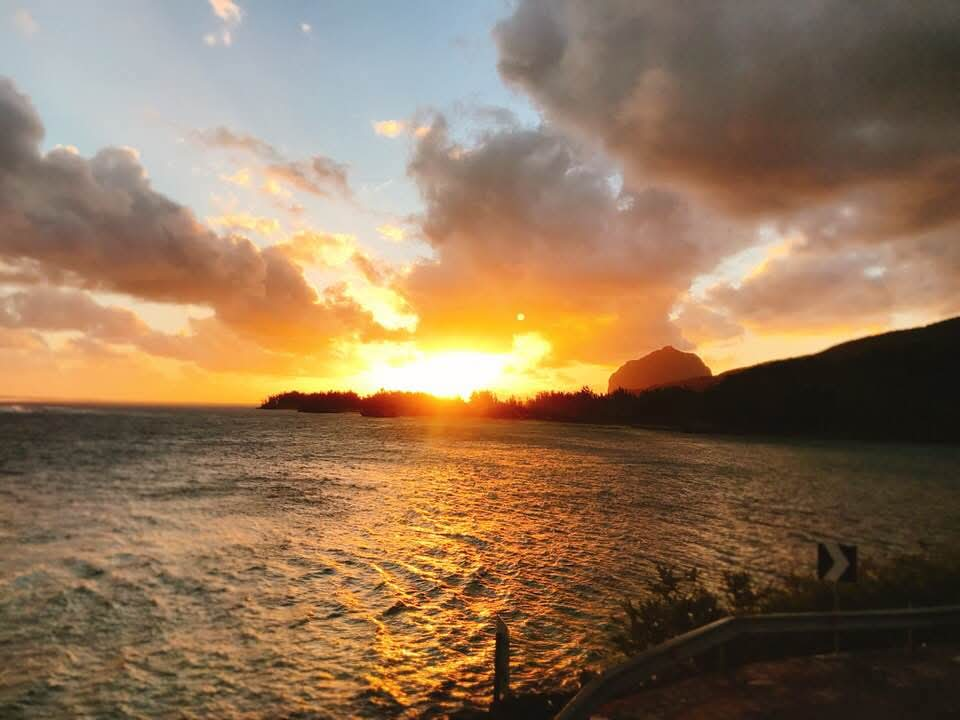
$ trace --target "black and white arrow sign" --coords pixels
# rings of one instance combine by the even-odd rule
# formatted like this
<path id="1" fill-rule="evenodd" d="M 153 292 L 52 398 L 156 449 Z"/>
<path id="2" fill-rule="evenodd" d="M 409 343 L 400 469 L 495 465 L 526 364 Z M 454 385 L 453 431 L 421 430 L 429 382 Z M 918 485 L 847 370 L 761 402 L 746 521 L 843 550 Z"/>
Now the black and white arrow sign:
<path id="1" fill-rule="evenodd" d="M 832 582 L 855 582 L 857 574 L 857 546 L 843 545 L 838 543 L 828 542 L 826 543 L 818 543 L 818 578 Z"/>

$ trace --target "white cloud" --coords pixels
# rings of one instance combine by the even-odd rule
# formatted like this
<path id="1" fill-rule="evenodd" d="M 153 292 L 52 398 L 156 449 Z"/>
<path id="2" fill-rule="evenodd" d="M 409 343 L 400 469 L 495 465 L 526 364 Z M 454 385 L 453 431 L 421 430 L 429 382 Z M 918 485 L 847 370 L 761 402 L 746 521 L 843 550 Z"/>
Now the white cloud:
<path id="1" fill-rule="evenodd" d="M 389 120 L 375 121 L 373 125 L 374 132 L 378 135 L 390 138 L 395 138 L 406 132 L 407 126 L 404 121 L 399 120 L 387 119 Z"/>
<path id="2" fill-rule="evenodd" d="M 233 38 L 231 28 L 240 24 L 244 15 L 243 10 L 232 0 L 208 0 L 213 12 L 224 24 L 219 31 L 208 33 L 202 38 L 206 45 L 212 47 L 220 45 L 227 47 L 232 46 Z"/>
<path id="3" fill-rule="evenodd" d="M 39 25 L 27 9 L 19 8 L 13 15 L 13 22 L 18 31 L 27 38 L 33 35 L 39 30 Z"/>
<path id="4" fill-rule="evenodd" d="M 209 33 L 203 36 L 203 40 L 206 45 L 212 47 L 220 45 L 227 47 L 232 46 L 232 34 L 228 29 L 224 29 L 217 33 Z"/>
<path id="5" fill-rule="evenodd" d="M 390 138 L 395 138 L 408 133 L 417 138 L 422 138 L 430 132 L 430 127 L 426 125 L 414 125 L 404 120 L 390 119 L 375 121 L 371 124 L 375 133 L 380 136 Z"/>
<path id="6" fill-rule="evenodd" d="M 243 17 L 243 10 L 232 0 L 209 0 L 210 5 L 216 15 L 227 24 L 239 24 Z"/>

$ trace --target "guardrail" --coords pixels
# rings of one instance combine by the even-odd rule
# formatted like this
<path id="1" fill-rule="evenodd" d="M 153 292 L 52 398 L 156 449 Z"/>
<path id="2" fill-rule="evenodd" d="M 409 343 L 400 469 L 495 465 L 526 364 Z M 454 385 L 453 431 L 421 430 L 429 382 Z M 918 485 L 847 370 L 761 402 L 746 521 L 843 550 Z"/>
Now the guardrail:
<path id="1" fill-rule="evenodd" d="M 585 720 L 603 704 L 638 689 L 638 685 L 664 669 L 724 645 L 741 636 L 772 634 L 926 629 L 949 624 L 960 624 L 960 605 L 921 608 L 813 613 L 787 613 L 730 617 L 719 620 L 648 649 L 623 663 L 608 670 L 584 686 L 558 714 L 555 720 Z"/>

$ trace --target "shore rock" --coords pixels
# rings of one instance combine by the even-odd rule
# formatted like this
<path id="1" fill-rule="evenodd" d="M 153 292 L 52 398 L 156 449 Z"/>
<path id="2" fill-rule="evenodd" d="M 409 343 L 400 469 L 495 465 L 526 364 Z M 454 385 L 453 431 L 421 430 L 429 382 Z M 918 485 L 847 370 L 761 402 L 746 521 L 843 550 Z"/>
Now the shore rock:
<path id="1" fill-rule="evenodd" d="M 619 388 L 632 392 L 639 392 L 653 387 L 674 384 L 698 378 L 711 377 L 713 373 L 696 354 L 679 351 L 671 346 L 666 346 L 639 359 L 628 361 L 610 376 L 607 392 L 613 392 Z"/>

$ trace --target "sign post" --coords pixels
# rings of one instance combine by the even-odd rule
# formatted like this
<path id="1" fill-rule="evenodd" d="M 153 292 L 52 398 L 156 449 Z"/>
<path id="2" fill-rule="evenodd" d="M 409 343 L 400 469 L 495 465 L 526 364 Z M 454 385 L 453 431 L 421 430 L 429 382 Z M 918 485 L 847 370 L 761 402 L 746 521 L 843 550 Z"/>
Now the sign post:
<path id="1" fill-rule="evenodd" d="M 856 582 L 857 576 L 857 547 L 853 545 L 845 545 L 833 542 L 818 543 L 817 571 L 818 579 L 833 583 L 833 612 L 837 613 L 839 609 L 839 593 L 838 588 L 840 582 Z M 834 653 L 839 653 L 839 633 L 834 631 Z"/>
<path id="2" fill-rule="evenodd" d="M 832 542 L 818 544 L 818 578 L 836 583 L 841 582 L 856 582 L 857 576 L 857 547 L 852 545 L 844 545 Z"/>

